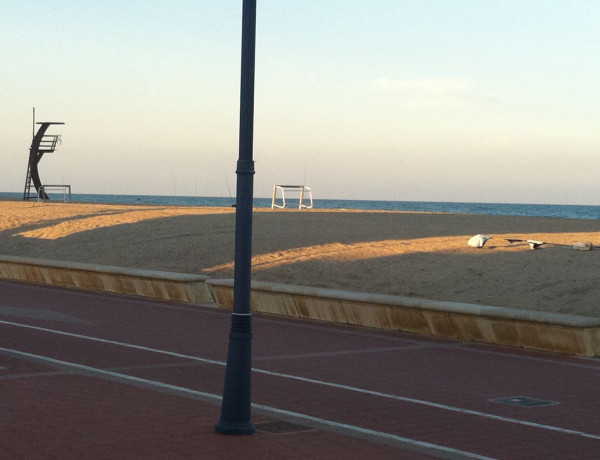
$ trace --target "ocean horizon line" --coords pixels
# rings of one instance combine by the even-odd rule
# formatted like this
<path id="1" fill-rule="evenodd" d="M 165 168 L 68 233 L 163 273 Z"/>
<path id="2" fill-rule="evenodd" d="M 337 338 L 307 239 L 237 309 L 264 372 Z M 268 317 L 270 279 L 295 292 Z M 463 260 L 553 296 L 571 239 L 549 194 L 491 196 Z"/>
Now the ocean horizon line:
<path id="1" fill-rule="evenodd" d="M 509 203 L 473 202 L 374 200 L 356 199 L 338 199 L 314 198 L 314 209 L 343 209 L 380 211 L 435 212 L 511 216 L 551 217 L 600 220 L 600 205 Z M 173 206 L 186 206 L 231 207 L 235 204 L 235 196 L 224 197 L 171 195 L 115 194 L 91 194 L 73 193 L 70 201 L 81 203 L 166 205 Z M 254 206 L 260 208 L 271 208 L 272 197 L 254 197 Z M 0 192 L 0 197 L 18 200 L 22 197 L 22 193 L 12 192 Z M 286 207 L 291 209 L 298 208 L 299 201 L 297 197 L 286 198 Z M 57 192 L 49 194 L 51 199 L 58 202 L 66 200 L 64 194 Z"/>
<path id="2" fill-rule="evenodd" d="M 423 203 L 454 204 L 477 205 L 499 205 L 532 206 L 550 206 L 583 207 L 600 207 L 600 204 L 596 205 L 571 203 L 535 203 L 504 201 L 456 201 L 434 200 L 399 200 L 360 198 L 320 198 L 314 198 L 315 202 L 319 201 L 330 202 L 369 202 L 392 203 Z M 72 197 L 113 197 L 142 198 L 179 199 L 186 200 L 201 199 L 230 200 L 235 201 L 235 196 L 190 195 L 165 195 L 124 193 L 120 194 L 102 193 L 73 193 Z M 23 192 L 12 192 L 0 191 L 0 197 L 19 198 L 23 196 Z M 271 203 L 272 197 L 270 196 L 266 197 L 254 196 L 254 200 L 267 200 Z M 47 193 L 50 197 L 54 196 L 56 201 L 62 194 L 62 192 Z M 286 197 L 286 202 L 298 202 L 298 197 Z"/>

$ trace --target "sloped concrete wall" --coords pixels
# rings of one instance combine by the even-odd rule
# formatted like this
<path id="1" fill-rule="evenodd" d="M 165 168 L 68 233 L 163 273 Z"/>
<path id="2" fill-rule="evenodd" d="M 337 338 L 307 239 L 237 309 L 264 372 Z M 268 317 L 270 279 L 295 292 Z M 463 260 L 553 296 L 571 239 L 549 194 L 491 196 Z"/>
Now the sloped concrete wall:
<path id="1" fill-rule="evenodd" d="M 256 312 L 390 330 L 411 332 L 420 334 L 587 356 L 600 356 L 600 319 L 568 315 L 394 296 L 373 294 L 254 281 L 252 285 L 251 309 Z M 14 257 L 0 257 L 0 278 L 95 291 L 107 292 L 200 304 L 217 304 L 224 308 L 233 308 L 233 280 L 212 280 L 205 276 L 67 262 L 63 262 Z"/>
<path id="2" fill-rule="evenodd" d="M 0 278 L 95 291 L 132 295 L 191 303 L 214 303 L 213 299 L 206 283 L 207 277 L 198 275 L 182 274 L 158 271 L 107 266 L 88 264 L 16 257 L 0 257 Z"/>
<path id="3" fill-rule="evenodd" d="M 576 316 L 468 304 L 334 290 L 254 281 L 252 285 L 251 310 L 258 312 L 391 330 L 411 332 L 428 335 L 587 356 L 600 356 L 600 319 Z M 220 307 L 233 308 L 233 280 L 207 280 Z"/>

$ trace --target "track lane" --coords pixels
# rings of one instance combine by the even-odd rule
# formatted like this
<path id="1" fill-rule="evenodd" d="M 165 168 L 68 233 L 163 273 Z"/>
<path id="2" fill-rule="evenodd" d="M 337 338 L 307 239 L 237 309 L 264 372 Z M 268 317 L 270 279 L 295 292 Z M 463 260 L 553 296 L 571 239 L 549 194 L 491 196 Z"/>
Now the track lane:
<path id="1" fill-rule="evenodd" d="M 600 446 L 595 438 L 584 439 L 570 430 L 598 436 L 597 417 L 581 393 L 564 391 L 568 388 L 593 387 L 599 367 L 594 360 L 558 357 L 554 355 L 428 339 L 408 334 L 388 333 L 255 316 L 253 399 L 257 404 L 303 413 L 323 419 L 468 450 L 480 444 L 494 456 L 502 454 L 504 447 L 495 445 L 494 433 L 503 433 L 518 444 L 529 445 L 528 440 L 549 438 L 537 448 L 552 452 L 576 452 L 580 456 Z M 20 323 L 82 335 L 97 333 L 99 339 L 168 351 L 172 356 L 151 351 L 99 343 L 82 345 L 82 337 L 48 338 L 50 334 L 11 332 L 6 316 L 0 331 L 2 346 L 52 357 L 73 359 L 74 363 L 86 363 L 95 368 L 116 369 L 131 376 L 217 394 L 221 391 L 229 314 L 211 309 L 118 297 L 49 289 L 50 293 L 42 309 L 77 318 L 78 322 L 43 318 L 18 318 Z M 512 396 L 532 391 L 559 400 L 560 405 L 534 410 L 504 406 L 490 401 L 490 397 Z M 483 422 L 474 414 L 452 413 L 436 404 L 565 429 L 548 436 L 546 428 L 515 426 L 511 422 L 489 419 Z M 350 390 L 344 386 L 402 398 L 389 403 L 379 396 Z M 190 357 L 209 360 L 203 364 L 190 361 Z M 62 300 L 53 304 L 53 294 Z"/>

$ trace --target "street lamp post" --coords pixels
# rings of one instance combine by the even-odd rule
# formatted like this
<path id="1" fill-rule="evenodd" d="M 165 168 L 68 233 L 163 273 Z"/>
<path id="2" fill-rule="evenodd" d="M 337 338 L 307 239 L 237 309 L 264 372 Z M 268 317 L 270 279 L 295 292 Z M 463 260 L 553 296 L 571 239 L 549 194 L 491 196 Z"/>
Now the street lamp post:
<path id="1" fill-rule="evenodd" d="M 247 435 L 256 432 L 251 420 L 251 355 L 252 331 L 250 307 L 251 283 L 253 188 L 254 163 L 253 158 L 254 81 L 255 61 L 256 0 L 243 0 L 241 71 L 240 111 L 239 156 L 236 170 L 237 178 L 236 205 L 234 289 L 234 302 L 229 339 L 229 345 L 220 420 L 215 428 L 218 433 L 234 435 Z"/>

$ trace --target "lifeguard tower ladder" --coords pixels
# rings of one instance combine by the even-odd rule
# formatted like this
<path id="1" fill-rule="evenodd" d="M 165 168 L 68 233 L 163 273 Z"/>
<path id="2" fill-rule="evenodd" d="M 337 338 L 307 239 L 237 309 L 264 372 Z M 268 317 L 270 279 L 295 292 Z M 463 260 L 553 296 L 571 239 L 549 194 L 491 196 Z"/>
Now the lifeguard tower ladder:
<path id="1" fill-rule="evenodd" d="M 44 154 L 54 152 L 57 144 L 61 140 L 61 135 L 49 135 L 45 133 L 51 125 L 63 125 L 63 122 L 39 122 L 38 125 L 41 125 L 34 137 L 31 144 L 24 191 L 23 200 L 27 201 L 32 197 L 31 192 L 32 181 L 36 190 L 35 199 L 49 200 L 49 198 L 42 185 L 39 175 L 38 164 Z"/>
<path id="2" fill-rule="evenodd" d="M 303 185 L 274 185 L 272 199 L 271 209 L 278 208 L 286 208 L 285 191 L 295 192 L 299 192 L 299 202 L 298 209 L 313 209 L 313 200 L 311 188 Z M 281 192 L 281 205 L 277 204 L 277 197 L 280 190 Z M 309 206 L 303 203 L 307 194 L 310 202 Z"/>

